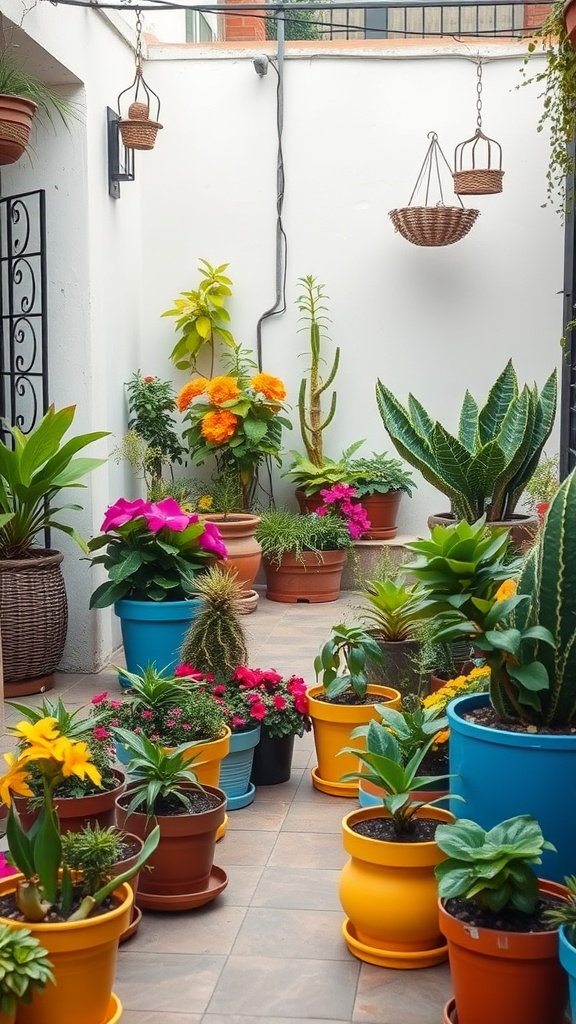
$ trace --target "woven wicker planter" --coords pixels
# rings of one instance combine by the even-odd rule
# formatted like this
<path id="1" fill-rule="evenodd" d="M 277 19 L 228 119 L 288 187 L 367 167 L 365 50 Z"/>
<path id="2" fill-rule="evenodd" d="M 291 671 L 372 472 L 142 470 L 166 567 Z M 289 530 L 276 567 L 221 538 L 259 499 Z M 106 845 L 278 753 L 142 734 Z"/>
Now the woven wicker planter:
<path id="1" fill-rule="evenodd" d="M 501 193 L 503 189 L 503 182 L 504 170 L 485 168 L 483 169 L 475 169 L 461 170 L 453 172 L 454 186 L 454 192 L 459 195 L 484 195 Z"/>
<path id="2" fill-rule="evenodd" d="M 0 165 L 8 165 L 17 161 L 24 153 L 28 145 L 33 118 L 36 110 L 36 104 L 30 100 L 15 96 L 4 94 L 0 94 Z"/>
<path id="3" fill-rule="evenodd" d="M 68 615 L 65 585 L 61 570 L 62 554 L 54 550 L 36 549 L 34 557 L 18 560 L 0 560 L 0 616 L 6 696 L 13 697 L 50 689 L 54 684 L 54 671 L 61 660 L 66 639 Z"/>
<path id="4" fill-rule="evenodd" d="M 407 241 L 419 246 L 438 247 L 452 244 L 462 239 L 472 228 L 479 214 L 478 210 L 439 205 L 431 207 L 408 207 L 395 209 L 389 212 L 395 228 Z"/>

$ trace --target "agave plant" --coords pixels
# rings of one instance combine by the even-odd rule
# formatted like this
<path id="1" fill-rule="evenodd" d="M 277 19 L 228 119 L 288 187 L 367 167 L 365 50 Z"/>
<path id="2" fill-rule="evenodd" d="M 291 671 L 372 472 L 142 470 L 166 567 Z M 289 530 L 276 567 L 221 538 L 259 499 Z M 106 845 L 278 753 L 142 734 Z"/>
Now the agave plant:
<path id="1" fill-rule="evenodd" d="M 527 482 L 533 475 L 555 420 L 557 389 L 556 371 L 552 373 L 540 392 L 535 384 L 531 389 L 526 385 L 521 389 L 511 359 L 494 384 L 483 407 L 466 391 L 460 415 L 458 435 L 454 436 L 437 421 L 433 420 L 413 394 L 409 396 L 406 409 L 379 380 L 376 387 L 377 403 L 384 425 L 400 455 L 423 474 L 424 478 L 450 499 L 452 512 L 456 518 L 473 523 L 485 514 L 489 522 L 506 521 L 511 518 Z"/>
<path id="2" fill-rule="evenodd" d="M 432 602 L 423 589 L 408 585 L 404 576 L 400 575 L 396 579 L 381 581 L 377 580 L 369 581 L 361 596 L 369 602 L 370 607 L 362 613 L 363 620 L 369 623 L 371 629 L 376 631 L 378 638 L 388 641 L 403 641 L 415 639 L 422 623 L 428 616 Z"/>

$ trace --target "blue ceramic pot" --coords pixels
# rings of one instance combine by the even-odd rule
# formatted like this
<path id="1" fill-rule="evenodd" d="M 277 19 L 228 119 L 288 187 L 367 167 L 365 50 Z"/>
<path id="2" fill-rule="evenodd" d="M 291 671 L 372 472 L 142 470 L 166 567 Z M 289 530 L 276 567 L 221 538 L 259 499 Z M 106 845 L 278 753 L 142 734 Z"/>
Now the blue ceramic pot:
<path id="1" fill-rule="evenodd" d="M 197 599 L 177 601 L 135 601 L 124 599 L 114 605 L 115 614 L 120 618 L 126 665 L 129 672 L 140 674 L 149 664 L 154 664 L 159 671 L 165 671 L 169 674 L 180 661 L 180 650 L 191 622 L 196 616 L 202 606 L 202 601 Z M 128 686 L 128 681 L 123 681 L 120 676 L 121 685 Z"/>
<path id="2" fill-rule="evenodd" d="M 576 843 L 576 789 L 571 783 L 576 763 L 576 735 L 549 735 L 492 729 L 464 719 L 464 715 L 490 702 L 486 693 L 461 697 L 452 702 L 447 710 L 450 729 L 449 762 L 451 792 L 462 796 L 466 802 L 451 801 L 450 809 L 457 817 L 471 819 L 487 829 L 511 817 L 521 814 L 532 814 L 540 824 L 544 837 L 556 847 L 557 853 L 544 852 L 538 872 L 540 877 L 560 882 L 574 871 Z"/>
<path id="3" fill-rule="evenodd" d="M 259 726 L 254 729 L 237 733 L 231 732 L 229 753 L 222 760 L 219 786 L 228 796 L 227 809 L 234 810 L 247 806 L 253 802 L 255 794 L 255 787 L 250 780 L 255 748 L 260 739 L 261 728 Z"/>
<path id="4" fill-rule="evenodd" d="M 559 930 L 559 953 L 560 963 L 568 974 L 571 1017 L 572 1024 L 576 1024 L 576 947 L 570 942 L 566 936 L 566 926 L 562 925 Z"/>

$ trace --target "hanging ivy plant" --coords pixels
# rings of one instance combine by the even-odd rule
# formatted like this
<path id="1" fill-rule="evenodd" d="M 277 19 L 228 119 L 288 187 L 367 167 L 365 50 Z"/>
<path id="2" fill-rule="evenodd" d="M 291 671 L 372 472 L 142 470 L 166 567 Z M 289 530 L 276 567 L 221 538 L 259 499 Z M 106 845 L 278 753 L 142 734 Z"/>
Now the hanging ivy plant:
<path id="1" fill-rule="evenodd" d="M 576 51 L 568 38 L 563 16 L 564 0 L 559 0 L 551 8 L 544 22 L 528 46 L 528 53 L 522 71 L 525 77 L 524 85 L 534 83 L 543 84 L 543 109 L 537 125 L 538 132 L 548 129 L 550 136 L 550 151 L 547 175 L 547 202 L 542 205 L 553 204 L 563 216 L 569 209 L 573 200 L 574 188 L 572 178 L 574 171 L 574 141 L 576 126 Z M 528 78 L 527 67 L 533 54 L 544 52 L 546 63 L 545 69 Z"/>

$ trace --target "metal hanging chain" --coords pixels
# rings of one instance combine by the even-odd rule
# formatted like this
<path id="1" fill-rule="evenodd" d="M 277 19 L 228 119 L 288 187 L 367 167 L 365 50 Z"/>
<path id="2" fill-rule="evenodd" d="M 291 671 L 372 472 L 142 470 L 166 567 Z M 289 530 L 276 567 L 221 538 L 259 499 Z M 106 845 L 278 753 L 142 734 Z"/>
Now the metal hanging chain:
<path id="1" fill-rule="evenodd" d="M 135 52 L 137 71 L 139 68 L 141 74 L 142 56 L 142 42 L 141 44 L 142 28 L 141 9 L 137 8 L 136 11 L 136 45 Z"/>
<path id="2" fill-rule="evenodd" d="M 476 102 L 477 114 L 477 125 L 480 132 L 482 128 L 482 60 L 479 58 L 477 65 L 477 98 Z"/>
<path id="3" fill-rule="evenodd" d="M 428 206 L 433 176 L 440 195 L 440 201 L 437 205 L 445 205 L 441 174 L 441 158 L 451 174 L 451 168 L 440 146 L 436 132 L 432 131 L 427 134 L 430 143 L 411 196 L 407 206 L 411 206 L 414 198 L 421 186 L 425 181 L 425 205 Z M 457 194 L 458 203 L 463 207 L 463 202 Z"/>
<path id="4" fill-rule="evenodd" d="M 138 100 L 140 92 L 142 89 L 144 102 L 150 108 L 152 96 L 156 102 L 157 107 L 155 115 L 150 112 L 150 119 L 158 122 L 160 113 L 160 100 L 158 96 L 150 86 L 148 86 L 143 76 L 142 62 L 143 58 L 142 51 L 142 31 L 143 27 L 141 14 L 142 14 L 141 8 L 136 8 L 136 39 L 135 54 L 136 64 L 134 81 L 129 87 L 121 92 L 118 98 L 118 109 L 121 117 L 121 99 L 135 87 L 133 98 L 134 103 Z"/>

